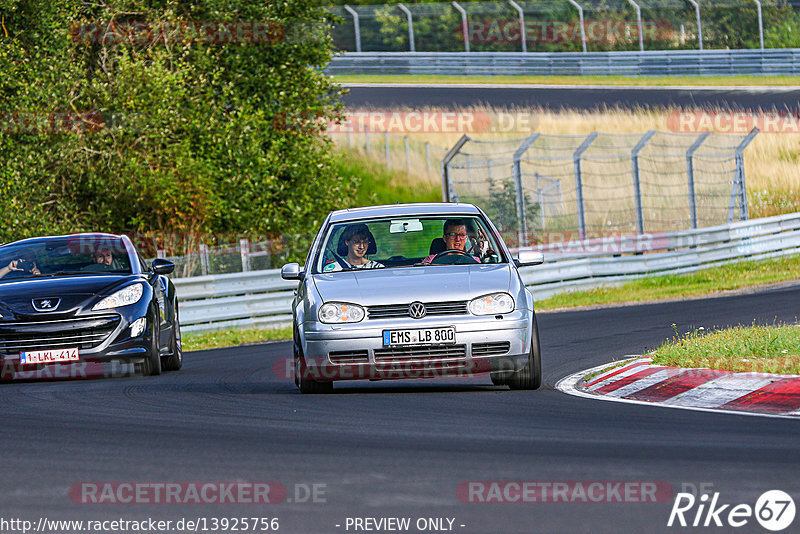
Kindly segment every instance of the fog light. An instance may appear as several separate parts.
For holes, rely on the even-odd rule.
[[[133,322],[130,327],[131,333],[131,337],[137,337],[142,334],[145,328],[146,324],[146,317],[142,317]]]

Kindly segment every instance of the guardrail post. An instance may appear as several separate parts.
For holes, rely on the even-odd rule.
[[[699,3],[695,0],[688,0],[694,7],[695,9],[698,33],[699,50],[703,50],[703,42],[701,21],[700,8]]]
[[[731,206],[729,210],[729,222],[732,222],[733,206],[736,199],[736,195],[738,195],[740,214],[740,220],[745,220],[749,219],[749,211],[747,199],[743,155],[744,149],[749,145],[760,130],[755,126],[736,148],[735,156],[736,168],[734,182],[734,186],[732,191]]]
[[[527,53],[527,45],[525,25],[524,16],[524,12],[520,6],[513,0],[508,0],[511,5],[517,10],[519,16],[520,28],[521,48],[523,53]]]
[[[455,1],[452,1],[452,5],[460,12],[462,20],[462,28],[465,45],[465,52],[470,52],[470,44],[468,22],[467,14],[466,10]]]
[[[693,229],[698,228],[696,193],[694,178],[693,156],[696,151],[710,134],[712,132],[703,132],[686,152],[687,174],[691,224]]]
[[[413,25],[413,19],[411,11],[402,3],[399,3],[398,6],[406,15],[408,24],[409,42],[409,51],[415,52],[414,30]]]
[[[763,19],[762,16],[762,5],[760,0],[754,0],[757,6],[758,23],[759,29],[760,47],[763,51],[765,47],[764,44]]]
[[[570,4],[577,8],[579,15],[580,28],[581,32],[582,48],[584,53],[587,53],[587,45],[585,28],[584,17],[584,12],[582,6],[578,4],[575,0],[567,0]]]
[[[576,188],[576,198],[579,227],[579,236],[581,240],[586,239],[586,230],[585,211],[583,193],[581,165],[581,159],[582,155],[589,147],[598,136],[600,132],[592,132],[582,143],[575,152],[573,156]]]
[[[643,24],[640,6],[633,0],[627,0],[636,10],[637,15],[637,19],[638,31],[639,37],[640,51],[644,51],[643,38]]]
[[[449,165],[451,161],[466,143],[470,138],[465,133],[446,154],[441,162],[442,188],[443,202],[451,202],[451,186],[449,172]]]
[[[360,26],[358,13],[352,8],[346,4],[342,7],[350,13],[353,18],[354,22],[354,30],[355,38],[356,52],[361,52],[361,43]]]
[[[514,180],[517,205],[518,229],[518,246],[525,246],[527,243],[527,221],[525,195],[522,182],[521,159],[524,154],[541,134],[539,133],[534,133],[527,137],[515,152],[513,158],[513,176]]]
[[[250,270],[249,253],[250,255],[250,244],[249,239],[244,238],[240,240],[240,250],[242,265],[242,272],[249,272]]]
[[[656,130],[650,130],[644,135],[633,149],[631,154],[634,188],[636,215],[637,234],[644,234],[644,227],[643,212],[640,177],[638,157],[639,159],[639,153],[656,132]]]

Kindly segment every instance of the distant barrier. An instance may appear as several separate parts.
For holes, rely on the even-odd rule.
[[[562,292],[618,283],[650,275],[684,273],[732,261],[767,258],[800,253],[800,213],[796,213],[706,228],[661,234],[648,234],[547,244],[536,248],[544,252],[546,264],[538,266],[521,268],[521,275],[538,300]],[[179,299],[182,328],[185,332],[244,327],[262,328],[291,325],[291,303],[297,283],[282,280],[278,269],[264,271],[175,279]]]

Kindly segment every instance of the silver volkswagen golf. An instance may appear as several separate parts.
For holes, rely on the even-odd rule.
[[[492,383],[516,389],[537,389],[542,379],[538,332],[532,294],[523,284],[517,267],[542,263],[542,253],[522,252],[514,259],[487,215],[474,205],[459,203],[432,203],[379,206],[330,212],[313,243],[304,268],[295,262],[282,267],[282,278],[300,281],[293,307],[295,383],[303,393],[325,393],[333,390],[333,381],[360,379],[378,380],[457,376],[491,373]]]

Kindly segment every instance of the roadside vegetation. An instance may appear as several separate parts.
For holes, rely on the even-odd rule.
[[[689,368],[706,368],[727,370],[737,372],[758,372],[788,374],[800,374],[800,327],[793,325],[776,324],[771,326],[751,325],[719,330],[714,327],[707,329],[703,327],[697,327],[688,332],[681,334],[676,331],[674,338],[655,349],[653,364]]]
[[[340,74],[331,77],[338,83],[344,84],[353,83],[372,83],[455,84],[501,84],[524,85],[563,85],[570,86],[593,85],[624,86],[650,86],[654,87],[673,86],[724,86],[728,87],[745,86],[795,86],[799,84],[796,76],[680,76],[671,77],[663,76],[610,76],[594,75],[572,76],[518,75],[488,76],[409,75]]]
[[[290,326],[280,328],[254,329],[228,329],[194,333],[190,332],[182,333],[182,346],[184,351],[194,351],[228,347],[256,343],[261,343],[274,340],[288,340],[292,338],[292,330]]]
[[[799,280],[800,276],[800,254],[759,261],[747,261],[727,264],[690,273],[647,277],[627,282],[617,286],[609,286],[586,290],[558,294],[546,299],[536,300],[536,308],[540,310],[550,310],[583,306],[604,305],[706,296],[723,291],[734,290],[785,281]]]

